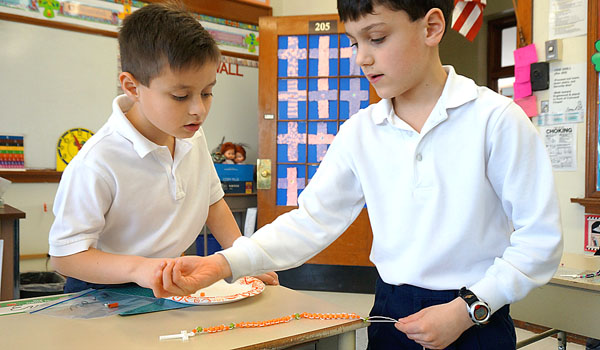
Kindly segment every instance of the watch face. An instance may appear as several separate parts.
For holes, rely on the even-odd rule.
[[[476,305],[473,311],[473,314],[476,320],[479,321],[483,321],[487,318],[488,314],[489,313],[487,308],[481,305]]]

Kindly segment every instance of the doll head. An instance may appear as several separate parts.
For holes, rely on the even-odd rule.
[[[235,155],[234,162],[237,163],[242,163],[245,161],[246,157],[246,152],[243,146],[239,145],[235,145]]]
[[[221,153],[225,158],[227,160],[231,160],[232,162],[235,158],[236,149],[234,144],[230,142],[226,142],[222,144],[221,149]]]

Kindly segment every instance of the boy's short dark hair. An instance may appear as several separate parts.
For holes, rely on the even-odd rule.
[[[196,19],[183,6],[174,3],[164,4],[153,3],[139,9],[126,17],[120,30],[118,39],[120,48],[121,65],[122,71],[131,73],[142,85],[148,86],[151,80],[160,74],[167,63],[172,70],[179,70],[194,67],[199,67],[208,62],[220,62],[220,51],[215,41]]]
[[[338,13],[342,22],[355,21],[365,15],[373,13],[373,7],[377,5],[381,5],[386,7],[391,10],[398,11],[405,11],[413,22],[425,16],[430,9],[434,8],[438,8],[442,10],[447,26],[450,21],[451,16],[454,6],[454,0],[337,0]]]

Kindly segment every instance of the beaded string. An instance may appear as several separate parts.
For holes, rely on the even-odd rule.
[[[176,339],[180,338],[185,341],[194,336],[205,333],[216,333],[235,329],[236,328],[254,328],[270,326],[283,323],[287,323],[293,320],[306,319],[332,320],[337,319],[360,319],[364,322],[398,322],[395,319],[383,316],[378,316],[362,317],[354,313],[308,313],[304,312],[264,321],[231,323],[228,325],[222,324],[217,326],[202,328],[204,327],[198,327],[189,332],[184,330],[179,334],[160,336],[159,340]]]
[[[561,275],[561,277],[565,277],[580,278],[593,278],[599,276],[600,276],[600,270],[599,270],[595,273],[579,274],[565,275]]]

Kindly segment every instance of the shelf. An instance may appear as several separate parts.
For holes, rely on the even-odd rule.
[[[0,170],[0,177],[4,178],[14,183],[58,183],[63,173],[52,169],[28,169],[24,171],[6,171]]]
[[[573,203],[577,203],[581,205],[585,208],[585,213],[590,214],[600,214],[600,198],[596,197],[587,197],[583,198],[572,198],[569,200]]]

